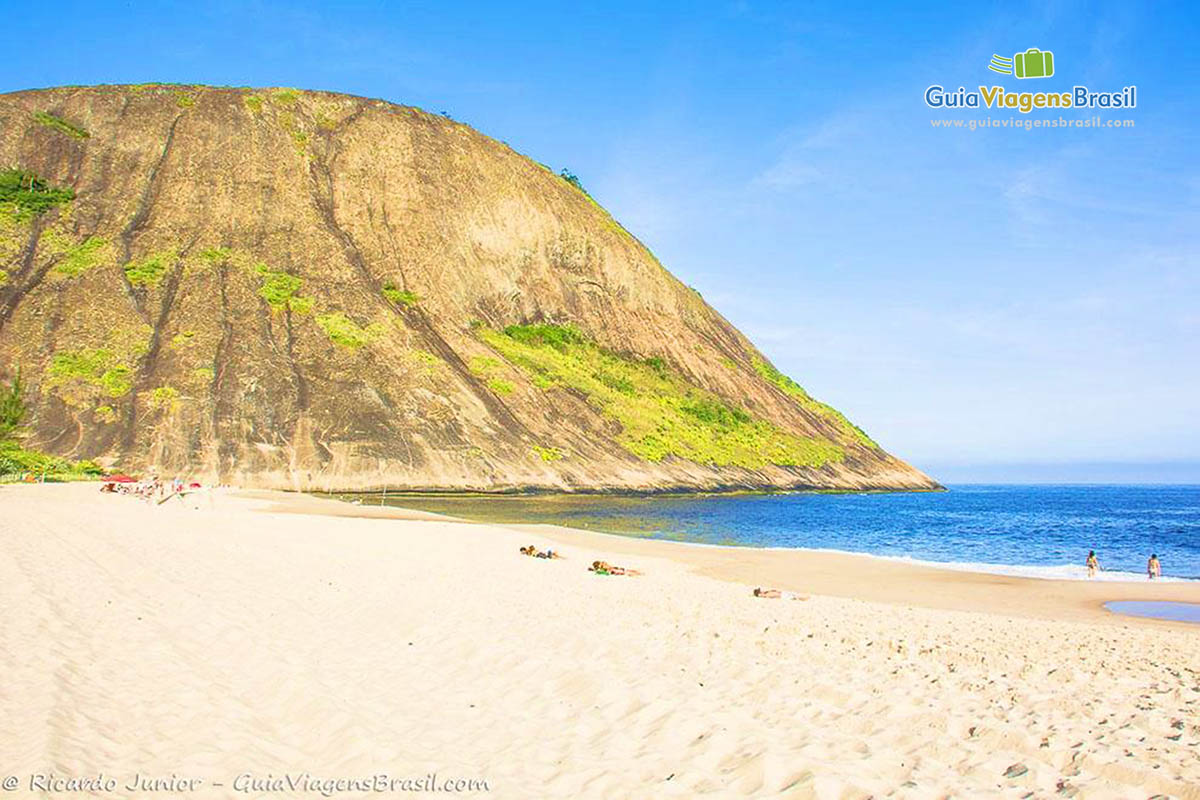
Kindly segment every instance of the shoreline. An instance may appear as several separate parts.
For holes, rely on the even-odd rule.
[[[896,564],[985,575],[993,575],[1038,581],[1056,581],[1108,584],[1112,583],[1145,585],[1174,584],[1178,583],[1200,585],[1200,577],[1163,576],[1152,584],[1141,573],[1115,570],[1103,570],[1097,578],[1031,574],[1007,570],[1049,570],[1069,568],[1073,565],[1006,564],[997,562],[945,562],[833,548],[809,547],[791,547],[779,545],[727,544],[622,533],[546,523],[479,519],[388,504],[366,505],[340,499],[337,495],[379,496],[379,493],[333,493],[284,492],[333,501],[363,509],[388,508],[408,514],[429,514],[436,518],[472,524],[504,527],[531,528],[541,525],[564,528],[571,531],[639,540],[664,542],[689,547],[768,552],[823,554],[869,558]],[[469,497],[481,499],[513,496],[500,494],[470,494],[442,493],[438,497]],[[791,492],[772,493],[752,492],[757,495],[786,494]],[[832,492],[855,494],[870,494],[875,492]],[[1104,575],[1118,575],[1127,577],[1111,578]],[[419,497],[425,495],[411,494],[407,496]],[[1080,573],[1085,567],[1079,566]]]
[[[1164,582],[1027,577],[905,561],[892,557],[842,551],[772,547],[749,547],[637,537],[554,525],[480,521],[395,506],[367,506],[318,495],[270,490],[241,490],[238,495],[271,501],[274,512],[385,519],[447,521],[517,531],[545,538],[559,545],[626,555],[666,558],[682,564],[696,574],[750,587],[759,586],[893,605],[1047,620],[1067,620],[1120,625],[1145,625],[1200,632],[1200,624],[1115,614],[1104,607],[1107,602],[1132,600],[1200,603],[1200,580],[1177,580]]]
[[[854,488],[803,486],[784,487],[767,485],[728,484],[704,488],[691,488],[682,485],[642,489],[618,487],[581,487],[568,490],[555,486],[526,485],[490,490],[441,488],[417,489],[411,488],[394,490],[386,488],[340,490],[336,489],[287,489],[278,491],[320,495],[351,495],[369,497],[383,496],[406,497],[453,497],[458,498],[578,496],[592,497],[633,498],[668,497],[688,498],[693,497],[720,497],[750,495],[832,494],[886,494],[935,493],[951,491],[947,486],[940,484],[930,487],[872,487]]]
[[[450,490],[385,492],[373,491],[297,492],[371,508],[385,502],[395,508],[419,508],[451,518],[483,524],[508,525],[559,524],[562,515],[553,512],[553,503],[539,512],[539,503],[559,501],[605,502],[644,501],[660,498],[666,501],[695,500],[790,498],[827,495],[852,497],[885,495],[934,494],[997,488],[1108,489],[1118,486],[1110,483],[1052,483],[1031,485],[1008,483],[977,483],[943,486],[936,490],[755,490],[720,492],[700,491],[657,493],[586,491],[479,492]],[[965,560],[938,560],[938,556],[919,556],[854,548],[854,543],[845,541],[821,546],[788,545],[757,541],[740,541],[736,535],[717,541],[712,537],[693,536],[667,525],[651,531],[635,527],[582,525],[570,519],[564,526],[594,532],[692,545],[861,556],[914,566],[1038,580],[1082,581],[1100,583],[1148,583],[1144,568],[1134,563],[1102,570],[1090,579],[1083,564],[1067,559],[1052,563],[982,559],[976,554]],[[1159,576],[1157,583],[1200,583],[1200,566],[1192,565],[1191,574],[1170,573]],[[1176,488],[1200,488],[1200,484],[1148,484],[1118,485],[1126,490]],[[487,509],[493,499],[501,510],[510,502],[520,510],[522,501],[535,504],[528,516],[521,511],[509,513]]]

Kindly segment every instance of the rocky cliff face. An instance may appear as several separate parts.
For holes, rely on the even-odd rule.
[[[838,413],[774,370],[746,338],[662,267],[647,249],[580,189],[537,163],[462,124],[409,107],[327,93],[150,85],[65,88],[0,96],[0,375],[21,367],[30,387],[32,443],[57,454],[260,486],[328,489],[711,489],[736,487],[933,488],[931,479],[883,451]]]

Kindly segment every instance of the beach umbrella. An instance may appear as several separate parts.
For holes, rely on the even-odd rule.
[[[118,483],[136,483],[137,479],[128,475],[121,474],[104,477],[103,482]]]

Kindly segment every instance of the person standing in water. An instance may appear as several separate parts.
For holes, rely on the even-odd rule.
[[[1147,564],[1148,579],[1153,580],[1161,576],[1161,565],[1156,554],[1152,554]]]
[[[1090,550],[1086,562],[1088,578],[1094,577],[1097,571],[1103,569],[1099,563],[1094,550]]]

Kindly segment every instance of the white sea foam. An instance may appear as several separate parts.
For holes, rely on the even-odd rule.
[[[1014,565],[979,562],[945,562],[925,560],[902,556],[882,556],[871,554],[860,554],[903,563],[952,570],[1050,580],[1088,580],[1106,582],[1132,582],[1147,583],[1148,579],[1146,573],[1104,570],[1097,573],[1093,578],[1088,578],[1086,566],[1071,564],[1049,565]],[[1164,576],[1155,580],[1157,582],[1190,582],[1194,579]]]
[[[1102,570],[1092,578],[1088,578],[1086,566],[1071,564],[1049,565],[1015,565],[978,562],[949,562],[918,559],[906,556],[883,555],[866,552],[826,548],[763,547],[767,550],[778,550],[820,552],[869,557],[911,565],[950,570],[1049,580],[1088,580],[1106,582],[1149,582],[1145,572]],[[679,544],[696,547],[726,548],[730,545],[688,541],[680,541]],[[1167,583],[1196,582],[1200,579],[1163,576],[1154,581]],[[606,533],[619,536],[624,534]]]

